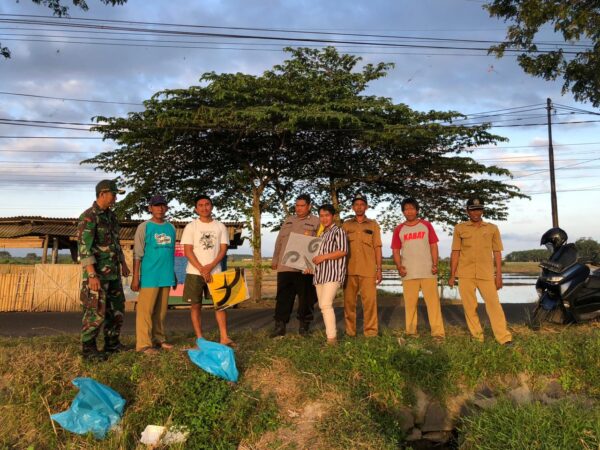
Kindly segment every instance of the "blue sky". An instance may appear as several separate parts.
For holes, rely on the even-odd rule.
[[[139,103],[159,90],[194,85],[204,71],[261,73],[283,59],[282,44],[254,45],[258,42],[235,39],[229,45],[215,44],[215,38],[185,38],[198,48],[148,47],[135,40],[124,46],[78,44],[71,41],[88,41],[79,34],[31,26],[0,23],[0,43],[11,48],[13,59],[0,61],[0,91],[58,97]],[[458,0],[389,1],[183,1],[175,2],[131,0],[123,7],[105,7],[95,0],[89,0],[90,10],[86,13],[73,9],[72,18],[105,19],[219,26],[283,28],[342,33],[383,34],[422,37],[499,40],[504,36],[504,22],[489,18],[480,1]],[[482,54],[466,55],[466,51],[364,48],[349,45],[339,50],[361,55],[365,62],[394,62],[396,66],[385,79],[372,83],[368,93],[385,96],[419,110],[457,110],[465,114],[543,104],[549,96],[555,103],[600,112],[587,104],[575,103],[570,94],[561,95],[561,83],[544,81],[524,74],[512,56],[500,60]],[[0,136],[23,136],[15,139],[0,138],[0,216],[37,215],[56,217],[76,217],[93,202],[93,186],[106,175],[78,165],[79,161],[100,151],[114,148],[109,140],[39,139],[34,136],[88,136],[88,132],[0,124]],[[474,158],[508,168],[516,175],[514,181],[532,200],[512,200],[508,220],[499,223],[507,252],[538,247],[540,235],[551,226],[546,126],[492,128],[493,132],[510,138],[495,149],[476,149]],[[557,125],[553,128],[556,164],[560,223],[572,238],[587,236],[600,240],[598,203],[600,188],[600,159],[599,124],[593,123]],[[133,105],[63,101],[0,94],[0,118],[86,123],[95,115],[123,115],[140,107]],[[1,2],[0,14],[23,14],[48,15],[50,11],[27,0]],[[437,226],[442,256],[449,254],[450,237]],[[556,122],[595,120],[593,115],[554,116]],[[275,235],[264,230],[263,254],[271,255]],[[541,109],[531,113],[527,123],[546,123]],[[384,255],[389,253],[390,232],[384,236]],[[557,41],[559,37],[546,33],[543,39]],[[237,252],[250,252],[247,244]],[[511,125],[519,122],[507,121],[498,124]],[[131,35],[130,39],[148,39]]]

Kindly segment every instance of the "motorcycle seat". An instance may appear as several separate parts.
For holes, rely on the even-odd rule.
[[[600,273],[597,272],[599,271],[594,271],[589,277],[585,284],[586,287],[590,289],[596,289],[600,290]]]

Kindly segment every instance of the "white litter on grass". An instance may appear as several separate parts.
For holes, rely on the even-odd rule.
[[[166,433],[163,437],[161,443],[165,445],[170,445],[187,442],[186,441],[189,435],[189,431],[186,427],[180,426],[172,426]]]
[[[152,425],[148,425],[142,433],[140,440],[142,444],[153,446],[164,445],[172,445],[186,442],[189,435],[189,431],[186,427],[180,426],[174,426],[167,430],[167,428],[163,426]]]
[[[166,429],[164,426],[148,425],[142,433],[140,440],[142,444],[155,446],[159,444],[161,440],[163,433],[165,433]]]

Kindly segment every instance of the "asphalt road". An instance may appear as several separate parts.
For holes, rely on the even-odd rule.
[[[78,333],[81,326],[81,313],[18,313],[11,313],[0,313],[0,336],[23,337]],[[236,330],[252,330],[271,329],[273,322],[273,309],[243,309],[228,310],[228,329],[234,337]],[[380,328],[404,329],[404,308],[400,306],[379,306]],[[168,333],[192,332],[192,326],[188,310],[169,310],[165,325]],[[502,304],[509,324],[524,324],[530,316],[534,303],[527,304]],[[446,324],[462,326],[466,327],[462,305],[442,305],[442,312]],[[203,331],[208,333],[217,329],[213,311],[207,308],[203,313]],[[126,312],[122,334],[131,335],[135,334],[135,312]],[[428,329],[426,322],[426,310],[424,305],[419,305],[419,328],[421,333]],[[343,308],[335,308],[338,330],[343,330]],[[313,328],[323,329],[323,322],[317,308]],[[483,324],[488,324],[484,305],[479,305],[479,313]],[[297,331],[298,325],[294,316],[288,326],[288,330]],[[362,315],[359,309],[359,331],[362,325]]]

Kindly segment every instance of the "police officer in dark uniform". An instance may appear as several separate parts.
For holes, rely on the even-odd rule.
[[[82,343],[82,354],[85,360],[106,359],[106,354],[123,350],[119,337],[123,319],[125,299],[120,275],[127,277],[130,273],[119,240],[119,224],[116,216],[110,208],[115,204],[117,194],[122,194],[126,191],[119,190],[114,180],[103,180],[96,185],[96,202],[79,217],[78,236],[79,257],[83,268],[83,280],[81,292],[81,299],[83,314],[81,339]],[[99,352],[96,343],[96,339],[103,324],[105,341],[104,353]]]

